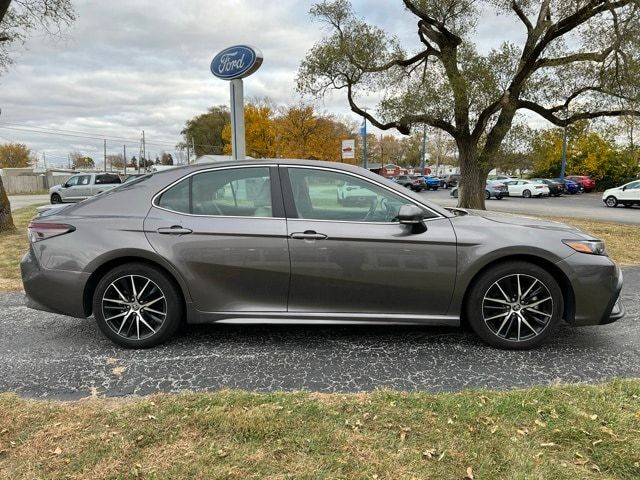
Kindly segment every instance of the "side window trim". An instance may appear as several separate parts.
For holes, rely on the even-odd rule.
[[[299,218],[295,204],[289,173],[289,169],[307,169],[318,170],[347,175],[365,181],[401,197],[409,203],[429,211],[434,216],[431,218],[426,218],[425,221],[428,221],[443,218],[442,215],[423,204],[415,202],[414,200],[407,197],[401,193],[387,187],[381,183],[378,183],[367,178],[356,175],[340,170],[331,169],[331,168],[302,165],[288,165],[284,164],[279,166],[282,183],[282,190],[284,198],[285,213],[287,219],[297,219]],[[354,221],[332,220],[309,219],[309,221],[351,223],[365,223],[392,224],[395,222],[366,222]]]
[[[253,165],[232,166],[228,166],[205,169],[192,172],[174,181],[157,192],[151,199],[151,205],[156,208],[180,215],[195,216],[199,217],[240,218],[253,219],[257,218],[274,219],[279,219],[281,220],[285,218],[285,205],[283,197],[282,186],[285,183],[280,180],[280,170],[277,165],[271,164],[251,164]],[[259,217],[224,215],[202,215],[193,213],[193,177],[199,174],[212,172],[222,170],[228,170],[246,168],[266,168],[269,170],[270,183],[272,206],[272,217]],[[162,195],[184,181],[188,181],[188,192],[189,212],[183,212],[164,207],[159,204]]]

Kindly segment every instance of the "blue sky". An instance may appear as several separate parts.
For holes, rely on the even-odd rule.
[[[279,104],[299,102],[294,81],[298,65],[305,54],[323,35],[321,25],[313,22],[308,14],[311,2],[280,0],[276,2],[248,0],[193,0],[178,2],[166,0],[111,0],[107,2],[75,1],[78,19],[61,39],[51,39],[37,33],[24,46],[15,49],[15,64],[0,79],[0,123],[79,131],[125,139],[108,142],[108,153],[121,152],[123,143],[137,154],[139,134],[144,128],[151,154],[173,150],[185,121],[212,105],[229,103],[228,83],[214,78],[209,71],[210,59],[223,47],[245,42],[261,49],[265,59],[260,70],[245,80],[245,96],[267,96]],[[0,141],[19,141],[27,144],[40,155],[44,150],[50,163],[64,164],[68,152],[75,149],[100,158],[103,146],[101,140],[43,135],[0,127]],[[397,34],[410,51],[415,44],[415,17],[404,10],[400,0],[386,1],[357,0],[353,3],[357,13]],[[522,32],[517,22],[486,12],[478,26],[476,36],[480,50],[488,50],[507,38],[516,39]],[[344,97],[340,93],[316,102],[318,109],[355,118],[348,110]]]

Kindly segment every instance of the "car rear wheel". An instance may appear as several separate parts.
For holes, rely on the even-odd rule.
[[[180,326],[183,312],[181,299],[176,287],[172,281],[166,274],[154,267],[140,263],[130,263],[119,266],[108,272],[99,282],[93,295],[93,312],[98,325],[102,332],[115,343],[126,348],[148,348],[161,344],[172,336]]]
[[[530,198],[531,196],[531,191],[529,190],[524,190],[522,194],[523,197],[526,198]]]
[[[455,198],[458,198],[458,191],[457,189],[452,192],[452,196]]]
[[[50,200],[52,205],[53,204],[58,204],[62,203],[62,200],[60,195],[56,193],[52,194]]]
[[[563,298],[559,285],[550,273],[535,264],[519,261],[504,263],[489,269],[480,276],[471,287],[465,307],[466,316],[472,329],[483,341],[497,348],[523,350],[538,347],[550,336],[559,324],[563,310]]]
[[[611,207],[612,208],[616,207],[618,203],[617,199],[613,196],[610,196],[606,198],[605,203],[607,207]]]
[[[488,200],[491,198],[491,195],[489,191],[487,190],[485,190],[485,199]]]

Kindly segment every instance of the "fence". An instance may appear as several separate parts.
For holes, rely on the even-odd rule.
[[[2,175],[2,181],[5,189],[8,195],[14,194],[35,193],[41,193],[48,190],[52,186],[64,183],[70,178],[70,175],[28,175],[8,176]]]

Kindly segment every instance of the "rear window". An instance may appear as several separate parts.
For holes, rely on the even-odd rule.
[[[119,176],[115,174],[103,174],[99,175],[96,175],[96,178],[95,183],[98,184],[118,184],[122,183],[122,182]]]

